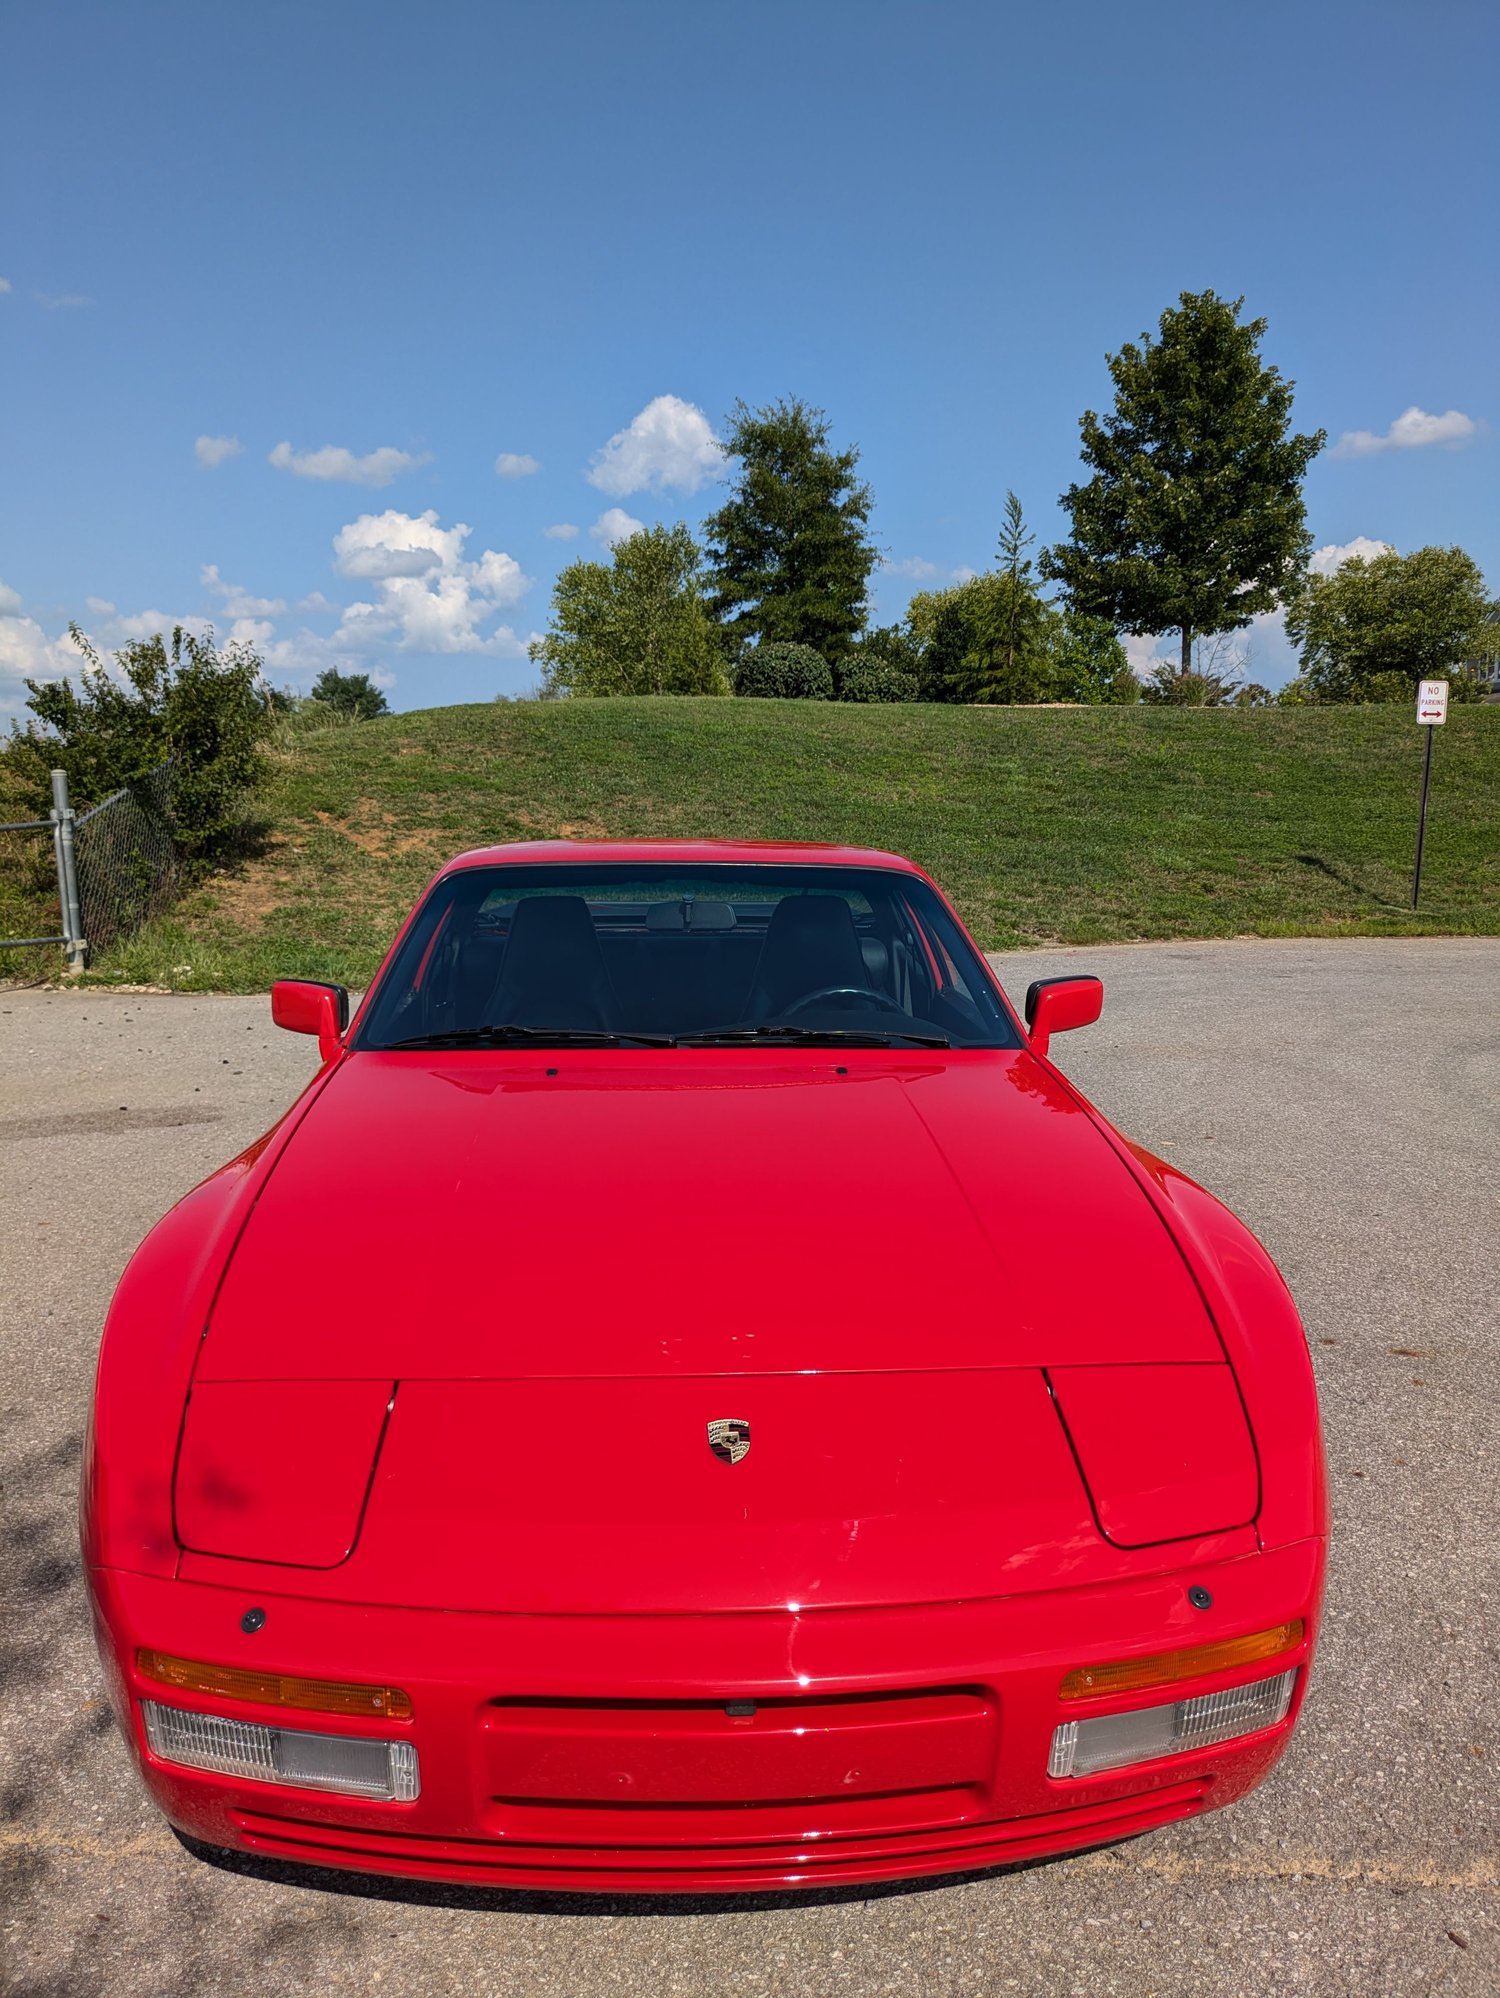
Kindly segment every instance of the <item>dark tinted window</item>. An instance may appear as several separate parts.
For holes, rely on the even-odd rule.
[[[918,879],[895,871],[812,866],[616,865],[495,866],[447,876],[427,900],[373,1001],[359,1044],[379,1048],[430,1037],[576,1035],[694,1039],[723,1034],[782,1041],[818,1035],[940,1041],[956,1046],[1016,1046],[1018,1038],[980,963],[939,899]]]

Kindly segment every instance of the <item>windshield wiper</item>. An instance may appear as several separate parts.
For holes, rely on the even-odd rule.
[[[407,1038],[387,1045],[384,1051],[432,1049],[447,1047],[527,1045],[558,1047],[639,1047],[666,1048],[676,1046],[677,1042],[669,1036],[589,1030],[554,1029],[516,1025],[488,1025],[450,1030]]]
[[[950,1048],[952,1042],[947,1037],[897,1030],[884,1034],[870,1030],[852,1030],[805,1028],[788,1025],[775,1025],[686,1035],[680,1037],[684,1045],[749,1045],[766,1042],[810,1046],[831,1045],[882,1048],[909,1045],[938,1049]]]

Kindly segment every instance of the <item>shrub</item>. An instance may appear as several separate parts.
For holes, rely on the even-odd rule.
[[[642,528],[614,544],[608,561],[581,561],[567,565],[555,580],[549,632],[529,644],[529,658],[543,670],[539,698],[634,695],[720,695],[727,692],[721,631],[704,604],[699,574],[699,551],[686,524]]]
[[[844,701],[872,703],[915,701],[918,693],[917,680],[890,660],[871,656],[857,658],[843,669],[840,681],[839,698]]]
[[[387,714],[390,709],[384,692],[364,673],[344,673],[333,667],[328,667],[317,677],[310,691],[310,699],[326,706],[337,716],[358,720],[371,719]]]
[[[14,727],[2,753],[10,773],[39,816],[51,809],[50,769],[65,769],[73,799],[80,807],[98,803],[114,791],[139,783],[170,758],[175,760],[172,828],[180,845],[189,852],[211,852],[241,831],[240,799],[262,774],[262,746],[276,720],[256,652],[241,643],[217,649],[211,631],[201,638],[175,627],[168,647],[161,634],[118,650],[113,671],[76,625],[71,633],[85,660],[76,692],[70,679],[44,683],[27,679],[27,705],[35,719]]]
[[[831,700],[834,692],[832,671],[826,661],[810,646],[786,642],[770,642],[743,649],[733,673],[734,693],[740,697]]]

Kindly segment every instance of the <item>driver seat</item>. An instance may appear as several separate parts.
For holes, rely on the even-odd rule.
[[[511,920],[509,938],[488,1011],[488,1024],[554,1028],[563,1030],[605,1032],[614,1031],[614,996],[593,922],[585,898],[575,895],[534,895],[520,899]]]
[[[801,893],[783,898],[772,913],[749,997],[749,1018],[759,1023],[777,1017],[798,1000],[822,988],[834,986],[867,987],[871,982],[848,903],[841,896]]]

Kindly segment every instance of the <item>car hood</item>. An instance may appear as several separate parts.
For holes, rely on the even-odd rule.
[[[1177,1379],[1227,1374],[1215,1332],[1174,1241],[1112,1144],[1063,1086],[1024,1051],[943,1058],[727,1056],[354,1056],[330,1077],[262,1191],[219,1290],[189,1402],[175,1494],[185,1573],[247,1584],[257,1562],[284,1564],[265,1584],[360,1600],[527,1612],[736,1610],[952,1600],[1109,1576],[1121,1559],[1102,1536],[1046,1371],[1147,1363]],[[1237,1526],[1254,1500],[1253,1465],[1227,1493],[1213,1464],[1193,1471],[1160,1539]],[[711,1447],[715,1422],[738,1424],[749,1448],[732,1464]],[[1149,1475],[1171,1481],[1168,1451]]]
[[[1223,1356],[1203,1301],[1171,1234],[1113,1145],[1068,1091],[1025,1051],[965,1051],[950,1058],[681,1051],[663,1055],[354,1054],[316,1097],[257,1200],[219,1288],[197,1372],[199,1380],[613,1378],[1215,1361]]]

